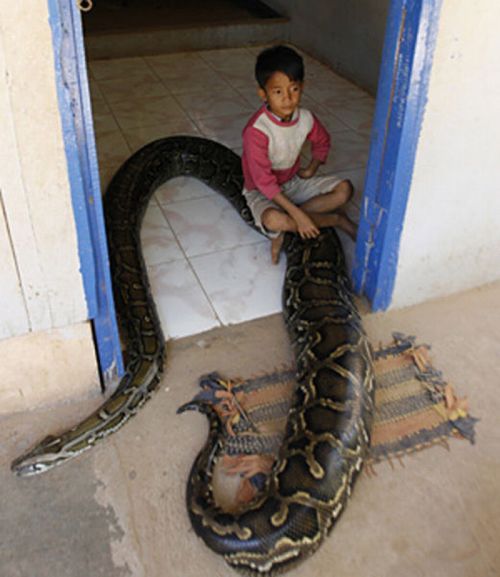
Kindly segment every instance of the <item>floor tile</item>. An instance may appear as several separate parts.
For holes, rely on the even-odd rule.
[[[172,262],[149,267],[148,272],[151,286],[165,338],[177,338],[205,331],[221,325],[213,310],[189,264],[186,260],[177,260]]]
[[[89,77],[89,92],[91,100],[92,106],[95,108],[96,105],[101,103],[107,107],[104,97],[100,88],[97,82],[93,79]]]
[[[221,118],[214,118],[200,119],[196,120],[196,124],[202,134],[208,138],[215,140],[229,147],[241,146],[242,136],[243,129],[249,119],[248,113],[245,113]]]
[[[144,256],[147,266],[151,266],[169,262],[176,260],[183,260],[185,257],[160,207],[153,200],[148,207],[145,214],[141,230],[141,244]]]
[[[257,89],[257,83],[255,79],[253,68],[240,68],[230,72],[220,71],[219,73],[226,82],[233,87],[243,91],[248,91],[250,88],[250,92],[255,93]]]
[[[99,163],[117,168],[130,156],[130,150],[122,134],[117,128],[113,130],[96,132],[96,141]]]
[[[113,113],[121,128],[126,129],[139,127],[154,126],[179,118],[186,118],[186,114],[172,96],[146,97],[137,101],[132,99],[111,104]]]
[[[91,96],[91,106],[93,114],[112,114],[111,109],[108,104],[103,97],[95,99]]]
[[[155,194],[157,201],[162,207],[177,202],[217,195],[218,193],[204,183],[193,177],[178,177],[170,180],[156,190]]]
[[[231,49],[227,50],[206,51],[201,53],[202,58],[206,61],[225,78],[225,80],[235,87],[245,86],[249,80],[254,80],[255,68],[255,56],[245,49]]]
[[[349,169],[365,167],[368,159],[369,145],[369,138],[350,130],[342,132],[337,132],[332,140],[332,148],[330,152],[328,160],[322,168],[326,171],[335,172]]]
[[[93,116],[93,121],[95,134],[100,134],[107,133],[115,131],[119,131],[119,127],[114,117],[110,111],[106,112],[99,112],[94,109]]]
[[[195,120],[198,119],[228,116],[241,113],[246,113],[249,117],[254,110],[250,105],[240,94],[230,87],[226,86],[221,89],[214,89],[210,93],[200,92],[192,92],[177,95],[177,100],[191,118]]]
[[[133,57],[129,58],[121,58],[101,60],[94,60],[88,64],[94,78],[99,81],[119,78],[126,79],[136,76],[140,77],[149,71],[148,65],[144,59],[139,57]]]
[[[364,170],[368,157],[370,146],[369,136],[359,134],[353,130],[342,130],[344,131],[331,132],[332,141],[329,153],[325,163],[320,166],[318,170],[318,174],[330,174],[351,173],[356,170]],[[302,164],[304,165],[309,163],[311,159],[311,145],[307,141],[302,148]]]
[[[200,134],[195,124],[186,117],[180,117],[162,122],[154,126],[142,126],[131,128],[122,129],[125,138],[132,152],[137,150],[146,144],[158,139],[178,135],[188,135],[199,136]]]
[[[258,86],[256,81],[251,78],[244,83],[239,84],[231,84],[246,101],[251,107],[254,112],[263,104],[262,98],[257,94]]]
[[[323,106],[318,103],[314,100],[305,92],[303,92],[301,100],[301,107],[305,108],[305,109],[309,110],[320,118],[324,117],[327,113]]]
[[[324,81],[328,79],[332,79],[336,80],[338,77],[331,69],[316,60],[311,58],[307,56],[303,56],[305,72],[305,80],[308,86],[314,84],[318,81]]]
[[[188,70],[192,79],[197,74],[211,69],[211,67],[201,58],[197,52],[190,52],[188,53],[178,53],[149,56],[144,58],[150,68],[162,79],[175,79],[185,76]]]
[[[129,78],[117,78],[100,81],[99,85],[108,103],[119,102],[131,99],[135,100],[144,98],[159,97],[169,95],[169,92],[159,79],[151,71],[147,71],[139,76],[132,76]]]
[[[285,259],[281,258],[281,263],[276,266],[271,263],[269,241],[265,241],[247,246],[243,246],[207,255],[192,258],[191,262],[212,304],[223,324],[233,324],[276,313],[281,311],[281,297],[285,266]]]
[[[333,77],[322,82],[313,82],[307,85],[307,92],[317,102],[327,108],[333,113],[335,112],[335,107],[347,101],[363,98],[367,98],[368,94],[359,88],[343,80],[338,80]]]
[[[188,257],[219,251],[228,248],[261,241],[262,237],[245,223],[228,201],[218,195],[173,203],[164,207],[164,213],[182,248]]]
[[[131,153],[126,141],[118,128],[111,128],[117,125],[109,117],[104,120],[98,116],[94,118],[96,144],[98,160],[101,192],[104,193],[112,177],[120,167],[129,157]],[[106,130],[107,126],[111,130]]]
[[[117,171],[121,164],[117,164],[102,162],[99,158],[99,175],[101,192],[104,196],[104,194],[113,177]]]
[[[338,132],[346,131],[349,127],[340,119],[336,115],[329,112],[328,109],[322,108],[322,112],[318,114],[318,118],[328,131],[332,135]],[[332,145],[335,143],[335,136],[332,136]]]
[[[197,92],[204,92],[210,94],[214,88],[219,88],[230,87],[224,79],[219,73],[212,69],[208,68],[195,71],[189,70],[189,74],[186,74],[186,70],[179,70],[176,76],[160,77],[163,83],[173,95]]]
[[[347,270],[351,273],[353,269],[355,260],[356,245],[354,241],[342,230],[336,229],[343,248]]]
[[[375,106],[375,100],[370,97],[364,97],[343,102],[336,105],[332,110],[334,116],[341,120],[346,126],[363,134],[370,134],[373,122],[373,117]]]
[[[343,171],[337,171],[336,174],[343,179],[347,179],[351,181],[354,187],[354,194],[351,202],[359,208],[361,204],[365,181],[366,171],[365,167],[362,168],[350,169]]]
[[[243,67],[248,67],[253,68],[255,65],[255,56],[247,48],[228,48],[230,49],[209,50],[201,51],[198,53],[201,58],[211,66],[217,70],[231,72],[239,69]]]

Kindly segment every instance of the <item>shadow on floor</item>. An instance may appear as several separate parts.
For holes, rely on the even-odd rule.
[[[258,0],[185,0],[181,2],[172,0],[100,0],[94,4],[92,10],[83,14],[83,22],[86,33],[96,33],[116,31],[134,31],[162,27],[183,27],[197,25],[209,25],[217,23],[233,24],[247,20],[276,18],[280,16],[276,12]]]

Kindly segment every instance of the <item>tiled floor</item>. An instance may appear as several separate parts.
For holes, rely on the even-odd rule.
[[[180,178],[171,181],[157,190],[146,215],[142,233],[142,239],[152,287],[166,337],[174,338],[195,334],[217,326],[237,323],[281,311],[281,285],[285,266],[284,258],[278,267],[271,265],[268,242],[246,225],[223,198],[206,186],[191,178]],[[146,143],[158,138],[176,134],[202,135],[221,142],[241,154],[241,131],[248,118],[260,105],[253,76],[255,57],[261,48],[252,47],[110,60],[90,61],[89,72],[101,179],[103,190],[115,171],[128,156]],[[316,113],[332,134],[332,152],[321,172],[335,172],[353,181],[357,193],[350,209],[354,218],[359,212],[375,99],[305,54],[306,86],[303,105]],[[352,258],[354,244],[341,234],[348,260]]]

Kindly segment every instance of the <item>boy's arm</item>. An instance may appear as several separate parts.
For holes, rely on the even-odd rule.
[[[313,158],[310,163],[306,168],[303,168],[299,169],[298,174],[301,178],[306,179],[310,178],[315,175],[316,172],[319,167],[323,162],[318,159]]]
[[[249,129],[244,131],[243,136],[243,143],[245,154],[245,165],[257,189],[265,196],[276,203],[280,207],[294,220],[297,225],[297,231],[302,238],[311,238],[318,235],[319,231],[308,215],[292,202],[282,193],[276,178],[272,172],[271,163],[268,156],[268,140],[266,136],[259,131],[254,129]]]
[[[274,196],[272,200],[290,216],[295,222],[297,226],[297,233],[303,238],[315,238],[320,232],[310,217],[302,210],[292,202],[281,192],[280,192]]]
[[[311,142],[312,148],[312,159],[310,163],[306,168],[300,169],[298,173],[301,178],[310,178],[314,176],[319,166],[325,162],[330,148],[330,137],[328,132],[314,114],[313,117],[313,126],[306,139]]]

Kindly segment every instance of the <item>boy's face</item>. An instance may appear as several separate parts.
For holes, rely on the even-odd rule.
[[[284,73],[277,71],[268,80],[264,89],[259,87],[258,92],[259,96],[267,103],[271,111],[285,121],[289,121],[300,103],[304,83],[292,80]]]

